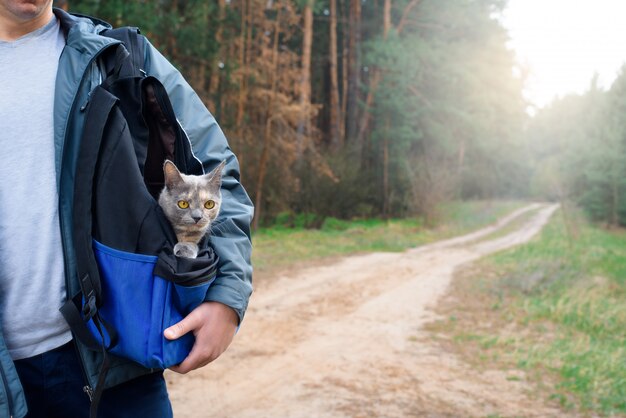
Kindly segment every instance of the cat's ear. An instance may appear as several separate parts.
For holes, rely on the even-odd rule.
[[[227,162],[224,160],[214,169],[209,173],[204,176],[207,182],[211,187],[219,190],[220,186],[221,186],[222,172]]]
[[[179,171],[173,162],[169,160],[166,160],[163,167],[164,172],[165,184],[168,189],[170,189],[184,182],[181,175]]]

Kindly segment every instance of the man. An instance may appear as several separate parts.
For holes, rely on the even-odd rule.
[[[98,35],[108,25],[94,19],[73,16],[52,7],[52,0],[0,0],[0,145],[3,149],[0,156],[0,417],[87,417],[89,408],[89,395],[96,384],[102,357],[76,342],[58,310],[68,296],[79,291],[72,242],[72,194],[77,143],[83,128],[84,114],[81,109],[88,100],[89,92],[102,80],[96,57],[115,40]],[[223,203],[215,235],[211,238],[220,261],[217,278],[208,291],[204,302],[179,323],[163,332],[170,341],[190,332],[195,334],[195,345],[187,358],[172,371],[185,373],[208,364],[228,347],[245,312],[251,291],[251,279],[249,226],[253,210],[249,199],[239,182],[238,164],[215,120],[175,68],[146,41],[145,71],[159,79],[167,89],[177,117],[190,140],[194,153],[206,170],[223,160],[227,161],[222,184]],[[172,413],[161,371],[155,373],[130,362],[114,358],[108,375],[100,408],[100,417],[170,417]]]

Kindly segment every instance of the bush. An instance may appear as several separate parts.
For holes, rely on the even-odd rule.
[[[274,226],[281,227],[292,227],[293,225],[293,217],[294,217],[293,213],[288,211],[284,211],[277,214],[274,221]]]
[[[293,227],[299,229],[312,228],[319,227],[320,222],[316,214],[312,213],[300,213],[294,216],[293,223]]]
[[[338,231],[342,231],[348,229],[350,226],[350,222],[342,220],[332,217],[328,217],[324,219],[322,224],[321,229],[325,231],[333,230]]]

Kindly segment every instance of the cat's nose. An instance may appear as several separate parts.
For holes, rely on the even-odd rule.
[[[192,216],[192,217],[196,224],[197,223],[202,219],[202,216]]]

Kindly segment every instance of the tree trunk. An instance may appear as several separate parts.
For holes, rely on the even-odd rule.
[[[357,139],[360,143],[364,143],[365,139],[365,134],[369,128],[369,124],[371,119],[371,110],[373,106],[374,96],[378,87],[381,77],[381,70],[375,67],[372,71],[373,73],[371,77],[368,89],[368,93],[366,97],[363,116],[361,125],[359,130]]]
[[[360,81],[360,55],[361,33],[361,0],[350,0],[350,6],[349,21],[350,29],[349,46],[348,69],[347,105],[346,114],[346,141],[355,141],[357,133],[357,122]],[[360,148],[360,144],[355,144],[358,151]]]
[[[237,104],[237,108],[235,130],[238,143],[238,157],[240,164],[240,175],[243,182],[243,172],[245,153],[246,148],[244,138],[243,119],[245,108],[245,103],[247,95],[247,73],[248,73],[246,57],[246,46],[247,44],[246,39],[250,24],[250,20],[247,15],[249,7],[249,0],[242,0],[241,13],[241,29],[240,40],[239,63],[241,77]]]
[[[390,199],[389,176],[389,137],[388,133],[390,124],[389,117],[385,117],[384,127],[385,131],[383,141],[383,218],[388,219],[390,211]]]
[[[385,0],[384,2],[383,19],[383,36],[385,40],[387,39],[389,31],[391,27],[391,0]]]
[[[245,18],[242,15],[242,29],[241,38],[240,65],[242,69],[242,77],[239,92],[239,97],[236,118],[237,129],[242,129],[243,118],[245,113],[245,108],[247,99],[249,70],[250,64],[250,57],[252,53],[253,44],[252,39],[253,17],[251,0],[244,0]]]
[[[336,0],[330,0],[330,43],[329,47],[330,75],[330,135],[331,143],[334,149],[340,149],[340,133],[339,122],[340,118],[339,97],[338,75],[337,54],[337,32],[336,28],[337,22]]]
[[[390,119],[389,114],[386,114],[384,124],[383,151],[383,193],[384,201],[383,214],[385,218],[388,218],[390,211],[390,199],[389,176],[389,141]],[[391,25],[391,0],[384,0],[383,29],[383,37],[386,41]]]
[[[297,161],[299,164],[303,150],[303,143],[305,135],[309,135],[310,131],[310,119],[309,119],[311,99],[311,86],[310,75],[311,57],[313,30],[313,16],[312,9],[314,0],[308,0],[303,11],[304,24],[303,33],[302,60],[302,72],[300,86],[300,95],[301,115],[297,130]]]
[[[341,98],[339,128],[339,134],[342,141],[345,141],[346,137],[346,120],[348,81],[348,41],[349,37],[346,28],[349,26],[344,23],[342,26],[342,81]],[[344,0],[340,0],[341,16],[345,23],[346,19]]]
[[[263,197],[262,195],[268,160],[270,143],[272,121],[273,117],[273,103],[276,92],[278,76],[278,48],[280,28],[280,5],[276,5],[277,13],[274,32],[273,47],[271,81],[271,87],[266,104],[265,125],[262,150],[259,164],[259,168],[255,199],[255,213],[253,223],[253,229],[257,231],[259,221],[262,215],[262,209]]]
[[[215,32],[215,41],[217,45],[217,49],[215,57],[211,65],[211,70],[209,86],[210,90],[210,106],[212,111],[216,113],[216,117],[219,119],[221,109],[220,96],[220,79],[221,71],[220,64],[222,59],[221,55],[223,38],[223,27],[225,12],[225,8],[226,4],[225,0],[218,0],[218,17],[217,28]]]

